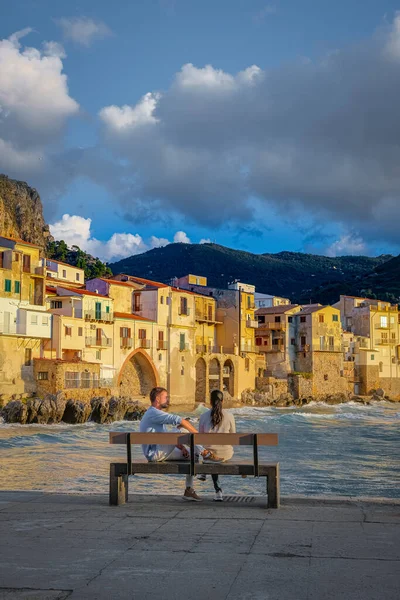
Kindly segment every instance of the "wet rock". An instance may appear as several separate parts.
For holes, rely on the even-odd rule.
[[[92,411],[90,416],[91,420],[101,424],[106,422],[109,410],[109,399],[102,397],[96,397],[91,400],[91,407]]]
[[[44,398],[35,398],[28,400],[27,404],[28,412],[28,423],[48,424],[59,423],[63,417],[66,405],[66,400],[63,392],[59,392],[56,394],[46,394]]]
[[[67,423],[73,424],[84,423],[88,420],[91,413],[91,407],[90,403],[71,399],[67,401],[64,412],[62,420]]]
[[[383,399],[385,395],[385,391],[381,388],[379,388],[375,391],[375,395],[382,399]]]
[[[127,400],[123,397],[119,398],[114,396],[110,398],[108,414],[106,420],[107,424],[115,421],[119,421],[123,420],[127,411]]]
[[[126,404],[126,410],[124,418],[129,421],[135,421],[140,420],[146,411],[147,407],[139,404],[137,401],[132,400],[128,400]]]
[[[329,395],[324,398],[324,402],[330,405],[334,405],[343,403],[348,401],[348,397],[344,394],[342,393],[339,393],[335,394]]]
[[[19,400],[11,400],[3,409],[1,415],[4,419],[6,423],[15,423],[26,424],[27,420],[28,412],[26,404],[25,404]]]

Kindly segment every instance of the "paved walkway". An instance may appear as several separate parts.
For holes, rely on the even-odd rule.
[[[286,498],[280,510],[265,510],[260,498],[244,503],[229,502],[216,504],[209,499],[201,504],[187,503],[177,497],[132,496],[130,503],[121,507],[109,507],[105,495],[61,495],[26,492],[0,492],[0,600],[90,600],[94,599],[181,600],[400,600],[400,501],[391,503],[356,500],[318,500]]]

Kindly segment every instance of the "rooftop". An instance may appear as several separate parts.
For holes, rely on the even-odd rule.
[[[273,314],[283,314],[297,308],[300,308],[300,305],[296,304],[291,304],[289,305],[281,305],[273,307],[260,308],[255,311],[255,315],[258,316]]]
[[[143,321],[154,322],[151,320],[141,316],[129,313],[115,312],[114,313],[114,317],[124,319],[129,319]]]
[[[3,235],[0,235],[0,241],[2,238],[4,239],[15,242],[15,243],[29,246],[40,249],[42,247],[41,246],[36,244],[30,243],[18,238],[15,238]]]

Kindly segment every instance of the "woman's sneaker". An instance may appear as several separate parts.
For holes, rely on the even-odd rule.
[[[222,502],[223,500],[222,490],[219,490],[219,491],[215,493],[214,498],[213,500],[217,502]]]
[[[183,499],[191,501],[200,502],[202,501],[200,497],[198,496],[193,488],[186,488],[183,497]]]
[[[211,451],[207,451],[204,455],[203,453],[203,462],[207,462],[222,463],[227,459],[219,457],[216,455]]]

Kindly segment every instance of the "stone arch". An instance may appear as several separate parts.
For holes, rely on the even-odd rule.
[[[118,385],[121,396],[136,397],[148,395],[152,388],[158,385],[159,377],[155,366],[149,355],[141,349],[136,349],[125,360],[120,370],[118,378]]]
[[[209,364],[209,393],[215,389],[220,389],[221,369],[221,365],[217,358],[213,358]]]
[[[204,359],[200,357],[197,361],[195,366],[196,370],[196,377],[195,400],[197,402],[206,402],[206,396],[207,374],[207,370],[206,363]]]
[[[233,397],[235,397],[235,393],[234,376],[235,375],[233,362],[229,359],[225,361],[223,368],[223,388]]]

